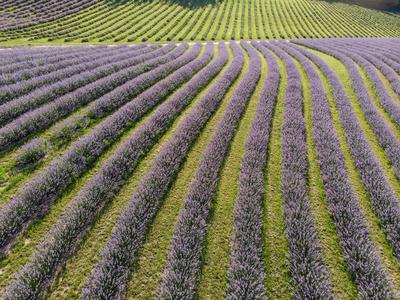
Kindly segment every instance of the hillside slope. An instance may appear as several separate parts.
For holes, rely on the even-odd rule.
[[[282,41],[152,44],[81,47],[35,47],[0,51],[0,241],[0,293],[3,299],[157,299],[251,299],[396,299],[400,285],[400,60],[400,39],[301,39],[290,42]]]
[[[50,8],[45,5],[36,5],[35,13],[29,13],[29,0],[19,1],[14,4],[3,5],[0,11],[0,21],[3,25],[0,34],[0,42],[20,43],[33,42],[37,43],[90,42],[115,43],[153,41],[178,41],[260,39],[314,38],[325,37],[400,37],[400,18],[394,14],[389,15],[377,10],[337,2],[314,0],[229,0],[171,1],[163,0],[145,1],[133,1],[87,0],[79,2],[83,9],[78,12],[73,12],[78,2],[73,2],[67,7],[55,1]],[[63,12],[69,14],[62,17]],[[31,25],[36,22],[41,24]]]
[[[373,8],[382,9],[391,9],[398,8],[400,4],[399,0],[339,0],[346,3],[359,5]],[[336,0],[331,0],[332,3]]]
[[[0,0],[0,28],[3,30],[23,28],[36,24],[48,21],[56,20],[61,17],[78,12],[83,9],[98,2],[98,0],[74,0],[70,1],[64,0],[65,1],[51,0],[40,0],[36,1],[28,0]]]

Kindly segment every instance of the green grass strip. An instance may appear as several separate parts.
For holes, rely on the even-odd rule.
[[[191,180],[200,162],[202,154],[213,134],[213,130],[222,116],[229,102],[229,98],[225,97],[217,111],[207,124],[198,140],[190,151],[186,161],[176,180],[164,202],[163,206],[157,215],[147,237],[132,278],[128,286],[127,297],[131,299],[147,299],[154,298],[156,294],[160,279],[164,269],[168,253],[170,243],[175,230],[175,223],[180,211]],[[232,57],[230,57],[230,61],[216,78],[212,81],[215,82],[231,61]],[[206,89],[198,97],[198,101],[207,91]]]
[[[313,134],[312,113],[311,107],[310,84],[309,80],[305,72],[300,63],[296,61],[299,70],[302,78],[304,106],[304,112],[307,140],[307,159],[309,168],[308,173],[308,182],[311,207],[321,245],[321,252],[326,266],[327,266],[330,280],[335,299],[357,299],[358,296],[356,287],[347,268],[347,265],[344,259],[342,250],[339,243],[339,239],[336,233],[336,228],[333,220],[330,214],[318,163],[317,151]],[[320,75],[327,91],[329,87],[327,80]],[[331,101],[333,101],[332,94],[329,94]]]
[[[371,238],[375,245],[383,266],[394,286],[400,286],[400,263],[395,257],[387,241],[383,230],[380,228],[378,219],[374,213],[372,206],[359,174],[353,161],[346,141],[346,136],[343,128],[341,125],[340,119],[336,105],[332,97],[332,89],[328,87],[329,95],[328,99],[330,102],[331,111],[335,128],[340,142],[340,145],[344,155],[346,168],[348,172],[350,182],[362,208],[371,236]],[[353,90],[348,72],[344,65],[334,58],[328,55],[313,50],[309,50],[321,57],[335,72],[341,81],[350,98],[353,107],[362,127],[366,133],[367,138],[370,142],[375,154],[377,146],[371,143],[371,139],[372,131],[367,129],[366,120],[360,120],[361,108],[357,108],[355,104],[357,100]],[[381,156],[377,156],[379,160]]]
[[[164,138],[156,145],[153,148],[142,162],[140,162],[133,176],[131,177],[112,202],[107,206],[102,214],[95,223],[73,257],[68,260],[63,272],[59,275],[56,282],[51,289],[50,299],[75,299],[79,298],[80,292],[83,286],[85,278],[91,272],[92,268],[99,258],[99,250],[102,249],[111,233],[116,221],[125,205],[130,198],[135,189],[139,183],[142,177],[150,168],[153,160],[159,151],[162,145],[171,133],[169,131]],[[127,137],[132,135],[134,131],[147,121],[151,114],[143,119],[133,128],[124,135]]]
[[[247,138],[247,134],[254,116],[261,90],[266,78],[266,62],[263,60],[262,72],[261,77],[251,98],[245,113],[242,118],[220,176],[216,198],[212,208],[211,217],[206,242],[206,246],[200,279],[198,293],[200,299],[223,299],[225,295],[226,283],[226,277],[230,259],[230,245],[233,226],[233,211],[236,197],[238,190],[238,181],[241,159],[244,153],[244,145]],[[248,57],[246,56],[245,64],[240,77],[236,83],[240,82],[249,65]],[[233,88],[227,96],[229,100]]]
[[[388,125],[400,143],[400,127],[394,122],[389,113],[387,113],[381,104],[378,95],[377,91],[373,84],[370,80],[363,68],[357,65],[357,67],[366,85],[368,91],[378,111],[385,121],[386,125]],[[388,80],[384,76],[378,69],[374,67],[377,73],[386,89],[388,93],[393,99],[395,101],[400,98],[395,93],[392,88]]]
[[[117,196],[110,204],[99,218],[92,228],[77,252],[72,258],[68,260],[65,270],[59,277],[57,282],[53,289],[50,299],[70,298],[78,298],[85,281],[86,276],[89,275],[94,265],[99,260],[99,251],[105,246],[107,239],[110,235],[113,227],[122,210],[131,197],[136,188],[143,176],[150,168],[154,159],[163,146],[173,134],[175,129],[182,120],[199,100],[207,88],[201,92],[175,121],[171,128],[167,132],[148,154],[145,160],[140,163],[137,170]],[[164,227],[157,234],[157,241],[160,233],[163,234]],[[134,282],[136,282],[136,274],[134,274]],[[155,221],[157,225],[158,216]],[[170,202],[166,202],[166,207]],[[167,213],[166,218],[170,217]],[[166,216],[161,213],[162,217]],[[218,52],[216,50],[216,58]],[[146,121],[144,119],[141,124]],[[146,291],[151,291],[146,288]]]
[[[281,78],[276,106],[272,123],[268,159],[266,170],[265,181],[264,214],[264,256],[266,272],[266,288],[267,294],[270,299],[290,299],[292,288],[291,283],[291,279],[289,274],[288,247],[285,231],[285,221],[283,211],[283,197],[281,189],[282,137],[282,127],[284,107],[284,101],[287,84],[287,74],[286,69],[281,59],[277,57],[278,62],[281,74]]]

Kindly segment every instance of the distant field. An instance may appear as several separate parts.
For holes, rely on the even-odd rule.
[[[256,299],[358,299],[396,299],[400,282],[400,39],[302,39],[293,41],[147,44],[124,46],[33,47],[0,50],[0,271],[0,293],[4,299],[117,299],[122,296],[127,299]],[[293,5],[309,2],[292,0]]]
[[[83,42],[100,43],[132,43],[145,42],[226,40],[253,39],[279,39],[335,37],[400,37],[400,17],[396,12],[389,13],[333,1],[313,0],[232,0],[215,1],[211,0],[185,1],[150,0],[124,1],[98,0],[72,1],[54,1],[0,0],[0,42],[4,45],[21,45],[29,43],[45,44],[50,43],[79,43]]]

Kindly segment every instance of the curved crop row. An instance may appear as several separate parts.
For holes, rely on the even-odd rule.
[[[86,61],[101,59],[105,55],[112,55],[119,52],[123,49],[129,52],[128,46],[119,46],[117,47],[95,47],[92,49],[84,49],[78,52],[72,51],[72,54],[60,55],[56,56],[50,55],[46,56],[43,60],[32,62],[33,67],[22,68],[7,74],[3,74],[0,78],[0,86],[16,83],[17,81],[28,80],[34,77],[40,76],[52,73]],[[137,45],[131,47],[137,50],[147,47],[147,45]]]
[[[349,47],[350,49],[355,51],[366,59],[378,69],[382,72],[382,74],[386,77],[395,93],[400,97],[400,85],[396,71],[399,73],[398,71],[400,64],[393,61],[388,61],[385,57],[385,52],[380,58],[380,59],[371,54],[366,51],[361,51],[355,47]],[[393,65],[394,69],[391,69]]]
[[[348,142],[353,159],[360,174],[365,187],[369,194],[374,210],[378,217],[397,258],[400,258],[400,206],[399,201],[390,186],[386,178],[382,169],[374,155],[369,144],[365,139],[362,130],[359,125],[350,105],[349,99],[343,90],[336,77],[328,67],[320,60],[312,59],[321,67],[335,89],[334,91],[343,126],[345,128]],[[331,53],[331,51],[315,42],[297,41],[296,42],[324,52]],[[351,78],[355,78],[354,73],[355,69],[349,69]],[[356,91],[360,87],[354,86]],[[349,65],[350,68],[356,68],[352,65]],[[337,55],[333,51],[332,55]]]
[[[146,174],[123,211],[116,224],[99,261],[88,278],[81,299],[90,299],[102,297],[111,298],[117,297],[124,291],[130,270],[130,265],[137,255],[152,219],[157,212],[163,198],[167,192],[192,145],[200,134],[202,129],[218,107],[226,92],[238,75],[243,65],[243,54],[239,47],[235,43],[231,44],[234,54],[234,60],[218,81],[211,87],[176,130],[174,135],[164,146],[147,174]]]
[[[19,233],[25,223],[40,216],[40,212],[47,207],[59,196],[61,192],[85,171],[110,145],[114,141],[122,134],[123,129],[140,117],[136,114],[129,119],[130,113],[124,118],[120,118],[119,114],[114,114],[111,118],[102,123],[85,138],[77,141],[68,152],[64,154],[61,158],[53,162],[46,170],[37,177],[32,179],[20,194],[15,197],[0,209],[0,246],[3,248],[9,244],[13,236]],[[190,51],[174,61],[165,72],[169,73],[193,60],[197,55],[200,50],[200,44],[188,50]],[[144,74],[151,85],[153,77],[159,80],[160,75],[163,75],[163,71],[155,69],[151,74]],[[131,99],[132,96],[127,93],[129,90],[125,89],[119,91],[120,95],[128,94],[126,100]],[[151,108],[153,103],[147,99],[143,99],[147,106]],[[137,93],[146,86],[137,86]],[[182,45],[184,49],[188,45]],[[144,83],[142,79],[139,83]],[[144,114],[146,112],[138,110]],[[125,112],[124,107],[121,110]]]
[[[34,13],[39,11],[27,5],[25,9],[19,8],[0,10],[0,24],[4,24],[0,33],[0,40],[4,42],[21,39],[41,43],[61,40],[65,42],[77,41],[82,42],[125,42],[140,41],[199,40],[214,39],[218,36],[224,39],[246,38],[250,39],[271,38],[336,37],[398,37],[400,20],[392,15],[354,5],[308,0],[266,0],[264,4],[258,0],[243,1],[239,0],[203,1],[197,4],[171,1],[129,1],[85,0],[94,4],[77,13],[81,1],[75,0],[68,7],[74,14],[62,17],[66,10],[65,0],[57,4],[51,0],[52,4],[42,5],[40,11],[46,10],[47,15]],[[198,26],[195,33],[191,33],[194,26]],[[199,19],[199,24],[195,24],[194,18]],[[37,24],[48,18],[48,22]],[[15,25],[9,25],[11,18]],[[29,10],[31,15],[24,13]]]
[[[17,50],[9,59],[5,59],[6,55],[3,55],[1,60],[0,65],[1,78],[7,78],[8,76],[12,76],[16,73],[23,72],[23,71],[28,72],[36,68],[44,67],[48,67],[61,62],[66,59],[71,59],[78,58],[82,57],[82,53],[88,54],[92,54],[98,51],[101,52],[106,48],[103,46],[99,47],[93,47],[93,49],[86,49],[83,47],[72,48],[67,53],[61,50],[52,52],[44,51],[42,55],[38,57],[31,56],[32,51],[28,51],[29,55],[24,55],[24,53],[19,53]]]
[[[148,57],[155,49],[151,47],[147,47],[143,49],[128,51],[124,50],[117,53],[111,54],[104,59],[99,59],[94,62],[82,63],[58,72],[47,75],[35,77],[27,82],[21,82],[9,87],[3,88],[4,94],[0,96],[4,96],[5,103],[0,106],[0,126],[28,111],[50,102],[60,97],[95,81],[112,74],[123,68],[135,66],[135,62],[140,63],[142,57]]]
[[[108,53],[112,55],[114,48],[102,48],[90,51],[82,49],[82,51],[76,52],[75,55],[66,54],[58,57],[54,60],[50,62],[48,60],[45,64],[38,66],[36,64],[32,67],[24,68],[5,74],[0,75],[0,86],[10,85],[15,83],[18,81],[28,80],[34,77],[52,73],[69,67],[77,64],[99,59]],[[145,45],[137,45],[140,46],[145,47]],[[114,50],[118,50],[122,47],[117,47],[119,48]]]
[[[285,94],[285,106],[282,129],[282,189],[284,200],[284,209],[287,239],[289,246],[290,271],[294,286],[294,298],[332,298],[332,293],[327,271],[322,258],[317,232],[311,210],[307,184],[306,134],[303,116],[303,99],[301,79],[298,69],[291,57],[274,44],[263,42],[263,46],[273,51],[284,61],[288,76],[288,83]]]
[[[177,114],[181,112],[200,89],[216,75],[228,59],[226,53],[221,45],[221,59],[215,61],[198,74],[193,77],[186,87],[181,90],[165,103],[160,106],[147,122],[143,125],[116,150],[114,154],[110,157],[92,180],[83,187],[82,191],[68,208],[56,225],[51,229],[48,236],[33,255],[28,264],[23,267],[16,279],[6,290],[6,298],[22,297],[20,298],[35,297],[42,292],[57,269],[63,263],[73,250],[81,237],[96,217],[101,213],[102,209],[120,189],[126,180],[134,171],[140,160],[166,130]],[[209,63],[213,56],[213,45],[209,44],[199,59],[183,67],[188,75],[192,75],[195,70]],[[162,98],[162,89],[153,89],[152,93],[154,98]],[[138,101],[143,107],[136,110],[147,110],[147,103]],[[133,118],[128,114],[119,113],[118,116],[128,119]]]
[[[249,69],[242,79],[234,93],[224,114],[217,126],[215,132],[204,153],[199,166],[191,182],[189,190],[185,198],[183,207],[180,213],[168,255],[168,259],[161,285],[159,296],[160,299],[170,298],[175,299],[181,298],[188,299],[194,298],[201,264],[201,256],[204,242],[207,232],[210,212],[217,188],[218,178],[231,142],[235,134],[236,128],[260,77],[261,60],[256,50],[243,41],[241,45],[246,49],[250,57]]]
[[[163,65],[180,56],[186,48],[181,46],[172,51],[175,45],[169,45],[146,55],[139,57],[130,61],[131,66],[122,63],[122,70],[110,74],[110,75],[100,79],[61,97],[35,110],[26,113],[0,129],[0,152],[14,145],[21,139],[25,138],[31,134],[44,129],[48,127],[55,122],[80,107],[111,91],[127,81],[149,70],[155,70]],[[117,70],[120,65],[116,63]]]
[[[371,240],[365,220],[357,199],[350,184],[343,157],[333,124],[326,92],[320,77],[315,67],[304,55],[282,42],[280,46],[301,63],[310,81],[310,92],[311,96],[313,128],[319,164],[325,191],[331,213],[336,225],[336,231],[341,239],[340,243],[349,268],[357,284],[360,296],[364,299],[375,297],[386,299],[391,298],[390,284],[385,276],[374,245]]]
[[[83,51],[87,47],[81,46],[77,46],[73,47],[26,47],[10,48],[2,49],[0,61],[0,65],[9,67],[13,65],[21,63],[30,64],[34,65],[42,59],[48,60],[69,53],[73,54]],[[101,45],[97,46],[93,46],[92,50],[100,49],[108,47],[105,45]],[[115,47],[121,47],[120,45]]]
[[[395,40],[388,38],[384,39],[378,38],[369,38],[367,43],[364,42],[367,40],[360,38],[355,38],[350,40],[344,39],[336,39],[334,44],[356,47],[357,50],[361,50],[365,53],[372,55],[380,59],[385,59],[386,56],[390,58],[393,62],[400,63],[400,59],[396,56],[397,52],[400,48],[396,44]]]
[[[0,103],[2,104],[10,101],[14,99],[25,95],[45,85],[43,93],[47,92],[56,96],[61,96],[62,94],[74,89],[75,86],[79,87],[79,80],[83,81],[83,85],[89,74],[93,73],[94,80],[103,74],[110,74],[115,67],[116,71],[130,65],[132,60],[134,61],[139,60],[135,56],[148,53],[155,48],[151,47],[147,47],[142,49],[133,49],[129,51],[124,50],[116,52],[115,59],[112,59],[114,55],[109,55],[111,56],[104,59],[100,59],[95,62],[79,64],[65,70],[62,70],[55,74],[51,74],[39,76],[33,78],[3,87],[0,92]],[[55,89],[50,93],[51,88]],[[98,64],[100,61],[104,65]],[[110,65],[106,67],[107,63]]]
[[[208,43],[122,46],[80,47],[26,48],[11,50],[0,50],[0,69],[9,71],[2,79],[23,78],[19,83],[39,83],[32,91],[0,104],[0,170],[0,293],[4,299],[76,298],[89,299],[205,298],[258,299],[289,297],[296,299],[376,298],[396,299],[399,285],[400,221],[399,186],[395,170],[400,151],[398,126],[394,120],[396,110],[384,105],[384,101],[391,100],[394,109],[399,104],[394,87],[399,39],[333,39],[255,42]],[[171,7],[161,0],[154,2],[154,15],[177,13],[168,26],[152,28],[161,36],[181,38],[190,26],[189,33],[212,38],[217,27],[235,35],[270,34],[296,35],[308,30],[313,25],[297,22],[306,14],[297,14],[294,8],[310,9],[307,13],[324,25],[328,12],[340,18],[330,5],[319,1],[307,6],[303,0],[277,3],[270,7],[260,0],[222,2],[216,7],[207,2],[208,10],[190,7],[177,2]],[[137,30],[138,36],[156,23],[153,18],[140,19],[140,11],[150,11],[147,1],[133,2],[124,0],[109,6],[114,15],[101,26],[113,28]],[[345,19],[353,14],[347,12],[340,27],[315,28],[315,34],[349,28]],[[282,28],[257,28],[271,13]],[[86,12],[85,19],[104,10],[103,4]],[[135,6],[139,15],[129,22],[123,19]],[[67,74],[81,67],[84,77]],[[203,19],[208,13],[211,19],[195,24],[195,17]],[[316,15],[318,7],[326,7],[327,13]],[[224,16],[232,3],[231,20]],[[255,5],[261,9],[257,19],[253,14]],[[176,31],[171,24],[185,25]],[[46,23],[34,27],[48,30]]]
[[[337,53],[342,53],[353,60],[363,68],[376,90],[380,102],[386,111],[397,124],[400,129],[400,108],[386,90],[386,89],[375,68],[381,71],[388,81],[394,92],[400,97],[400,81],[398,75],[381,60],[376,58],[369,54],[359,50],[355,47],[351,45],[346,45],[345,47],[331,46]]]
[[[360,57],[358,57],[353,54],[348,54],[346,50],[338,50],[334,47],[327,47],[324,45],[324,49],[331,55],[341,60],[346,66],[349,71],[350,77],[359,102],[363,110],[366,119],[374,131],[380,144],[383,148],[386,154],[390,160],[397,176],[400,180],[400,142],[397,141],[392,131],[377,110],[366,88],[365,83],[355,65],[351,60],[351,57],[354,57],[355,61],[360,63],[365,69],[372,82],[376,87],[379,98],[382,105],[392,117],[396,123],[400,122],[400,109],[388,93],[382,82],[371,65]],[[344,55],[341,53],[347,53]]]
[[[249,132],[245,147],[245,153],[241,163],[239,183],[239,192],[236,200],[235,213],[233,221],[234,229],[232,240],[231,261],[228,276],[229,283],[227,294],[227,299],[236,299],[245,298],[260,299],[265,298],[265,273],[262,254],[263,248],[262,216],[263,214],[262,201],[264,193],[264,168],[266,163],[272,118],[277,98],[278,88],[280,80],[280,73],[276,58],[268,50],[253,41],[252,45],[262,53],[268,62],[268,76],[264,84],[255,116]]]
[[[400,59],[397,58],[394,52],[399,50],[391,49],[389,42],[388,45],[380,45],[380,47],[376,46],[374,48],[374,44],[366,46],[358,43],[353,43],[353,47],[362,54],[366,54],[376,59],[377,66],[384,63],[394,71],[398,74],[400,74]]]

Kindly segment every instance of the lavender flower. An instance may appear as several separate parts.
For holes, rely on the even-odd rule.
[[[191,182],[189,191],[185,198],[184,205],[177,222],[176,228],[169,251],[167,265],[165,269],[158,297],[160,299],[193,299],[195,294],[200,270],[202,250],[208,227],[208,221],[213,200],[214,200],[220,171],[241,117],[253,93],[260,76],[261,60],[256,50],[244,41],[240,43],[250,55],[250,67],[234,93],[224,114],[218,124],[215,132],[205,151],[199,166]]]
[[[273,112],[276,103],[280,77],[280,72],[275,56],[255,41],[251,44],[262,53],[268,62],[268,76],[264,84],[255,116],[249,132],[245,147],[245,153],[241,165],[239,184],[239,190],[235,205],[234,224],[232,241],[231,260],[228,276],[229,283],[227,299],[266,299],[265,286],[265,274],[263,258],[263,243],[262,238],[263,210],[262,203],[264,191],[264,168],[267,160],[267,156]]]
[[[7,102],[0,106],[0,127],[7,122],[14,119],[22,114],[39,106],[50,102],[66,94],[95,81],[110,75],[127,66],[132,66],[132,62],[138,62],[138,58],[148,55],[153,49],[152,47],[146,47],[138,50],[134,49],[129,51],[125,50],[114,54],[110,54],[105,58],[92,62],[85,62],[60,71],[41,76],[9,86],[3,87],[0,93],[0,102]]]
[[[372,205],[390,244],[397,258],[400,258],[400,209],[399,200],[395,195],[388,182],[381,167],[373,153],[371,147],[367,141],[354,113],[350,104],[350,101],[340,82],[335,74],[323,61],[314,55],[308,54],[309,57],[321,68],[328,78],[334,90],[334,97],[336,101],[342,123],[345,130],[350,152],[359,173],[370,198]],[[324,52],[331,52],[324,47],[319,45],[318,41],[296,41],[296,43],[308,46]]]
[[[189,103],[199,91],[203,87],[219,72],[228,58],[225,47],[222,43],[219,49],[223,52],[220,57],[192,78],[186,86],[178,91],[171,99],[161,105],[146,123],[141,126],[136,132],[123,143],[105,163],[94,178],[85,185],[81,192],[64,213],[59,221],[50,231],[48,236],[33,255],[28,263],[19,272],[16,280],[9,285],[6,292],[6,298],[23,297],[36,297],[44,290],[51,280],[58,267],[62,265],[80,241],[90,225],[101,212],[103,207],[109,202],[120,189],[127,179],[135,170],[139,162],[159,139],[172,123],[175,118]],[[191,77],[198,69],[204,67],[213,57],[213,44],[208,44],[203,54],[197,59],[183,67],[180,74],[176,74],[175,79],[180,78],[185,71],[187,77]],[[152,92],[156,95],[156,89]],[[161,94],[162,89],[158,89]]]
[[[311,210],[307,185],[306,135],[303,114],[303,100],[301,78],[298,69],[291,57],[275,44],[263,42],[263,46],[275,52],[285,63],[288,76],[285,98],[285,106],[282,129],[282,189],[284,200],[284,209],[287,237],[289,248],[290,271],[294,287],[293,297],[297,299],[332,298],[331,286],[328,277],[327,270],[322,258],[318,236]]]
[[[383,270],[374,245],[369,234],[367,225],[360,206],[349,181],[344,159],[333,124],[326,92],[320,77],[315,67],[302,53],[306,52],[309,57],[315,57],[309,52],[305,51],[299,52],[284,42],[278,44],[294,57],[299,60],[308,76],[310,81],[310,88],[312,111],[313,129],[321,175],[330,211],[335,223],[341,246],[349,269],[356,282],[361,298],[366,299],[374,298],[391,299],[390,284]],[[333,73],[326,73],[335,90],[341,90],[342,86],[334,78]],[[342,101],[346,99],[342,93]],[[319,66],[320,61],[314,60]]]
[[[99,125],[86,136],[74,143],[68,151],[64,155],[57,159],[44,171],[30,181],[21,192],[0,209],[0,247],[4,249],[11,241],[14,235],[18,234],[25,223],[39,217],[39,213],[45,213],[44,208],[49,208],[52,202],[56,200],[62,191],[82,175],[105,150],[109,148],[132,123],[136,121],[161,100],[159,95],[155,95],[151,98],[146,96],[153,90],[150,90],[143,94],[140,100],[129,103]],[[178,78],[172,76],[172,80],[161,81],[157,83],[156,87],[163,86],[164,97],[172,90],[178,86],[185,78],[180,75]],[[200,50],[200,45],[192,47],[190,51],[174,62],[179,66],[184,65],[195,58]],[[144,75],[150,80],[154,76],[159,80],[158,74],[161,70],[154,69],[152,74]],[[169,64],[169,70],[173,71],[176,66]],[[185,49],[188,45],[182,45],[181,48]],[[124,95],[129,98],[129,94]],[[168,85],[164,84],[168,81]],[[134,90],[130,86],[130,90]]]
[[[26,113],[0,129],[0,152],[14,146],[16,142],[39,130],[44,130],[61,118],[67,115],[80,107],[113,90],[120,85],[124,83],[129,79],[134,78],[143,73],[180,56],[185,48],[178,48],[170,52],[174,45],[169,45],[153,52],[132,59],[131,63],[122,63],[122,69],[118,71],[118,63],[114,66],[117,72],[110,72],[110,75],[95,81],[72,92],[59,98],[56,100],[41,107]]]
[[[102,252],[101,258],[87,279],[86,284],[81,296],[82,299],[91,299],[106,298],[111,299],[119,297],[125,289],[131,265],[144,241],[145,235],[151,222],[158,210],[162,200],[168,191],[188,152],[207,122],[218,107],[226,92],[240,72],[243,64],[243,59],[241,51],[236,44],[232,43],[234,55],[234,60],[222,76],[208,91],[175,131],[174,135],[162,149],[148,173],[145,175],[131,199],[125,207],[114,228],[111,236]]]

